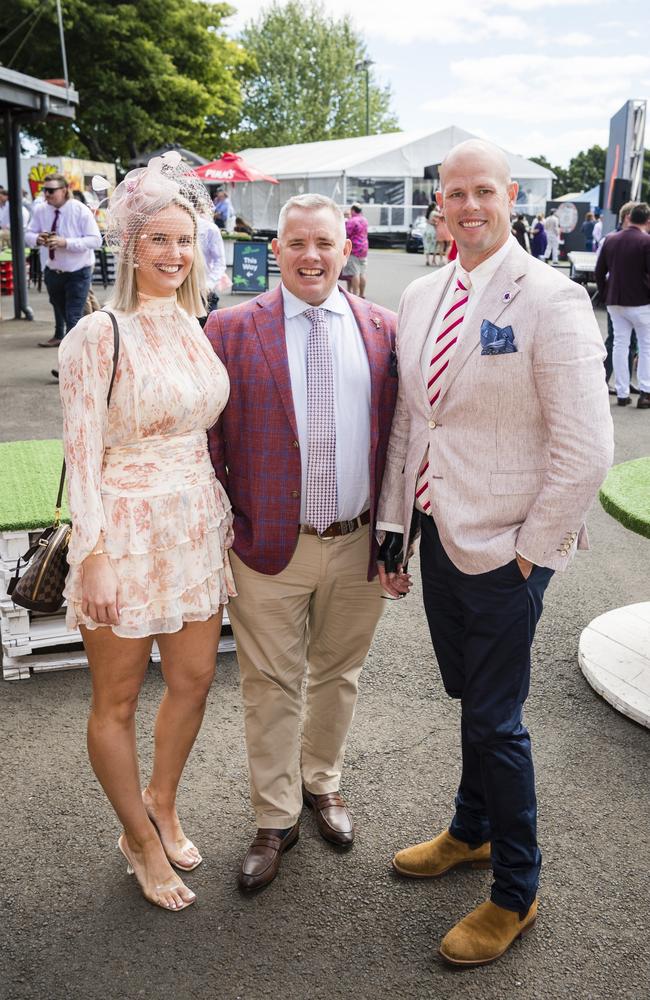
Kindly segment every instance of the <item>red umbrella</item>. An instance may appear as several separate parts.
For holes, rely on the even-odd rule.
[[[226,152],[218,159],[195,168],[193,172],[206,183],[229,183],[255,181],[264,181],[277,184],[278,180],[261,172],[238,155],[231,152]]]

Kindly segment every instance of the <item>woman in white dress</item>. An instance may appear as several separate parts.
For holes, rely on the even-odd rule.
[[[107,395],[113,368],[114,340],[110,317],[102,311],[83,318],[63,340],[59,354],[60,387],[64,416],[64,443],[73,526],[66,589],[68,627],[80,626],[92,677],[92,703],[88,727],[90,762],[124,828],[118,843],[148,902],[178,912],[197,898],[171,867],[189,871],[202,862],[200,852],[184,834],[176,810],[176,794],[181,774],[200,727],[214,671],[224,605],[235,592],[226,551],[232,543],[231,508],[209,460],[206,433],[225,405],[230,391],[227,374],[201,330],[196,315],[201,313],[201,263],[197,248],[197,213],[203,192],[182,174],[173,155],[130,173],[116,189],[109,203],[109,232],[119,251],[118,275],[111,307],[119,327],[118,363],[109,407]],[[136,751],[135,712],[154,637],[158,643],[166,688],[157,714],[153,771],[147,786],[142,790]]]

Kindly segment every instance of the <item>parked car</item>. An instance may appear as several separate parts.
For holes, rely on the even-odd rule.
[[[409,230],[406,240],[406,253],[423,253],[423,235],[427,224],[424,216],[419,216],[412,224]]]

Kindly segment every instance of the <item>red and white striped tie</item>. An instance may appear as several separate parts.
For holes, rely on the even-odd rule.
[[[430,375],[427,384],[428,393],[431,406],[434,406],[441,392],[442,378],[448,366],[456,345],[468,303],[470,283],[464,274],[462,281],[456,276],[456,286],[450,307],[446,312],[442,321],[442,329],[435,341],[433,354],[429,368]],[[429,481],[429,460],[428,451],[418,475],[416,486],[416,499],[424,511],[428,513],[430,506]]]

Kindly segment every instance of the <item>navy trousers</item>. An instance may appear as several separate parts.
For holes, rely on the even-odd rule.
[[[454,837],[474,847],[490,839],[494,877],[491,898],[499,906],[522,913],[528,910],[537,892],[541,859],[536,833],[537,808],[530,737],[522,721],[523,707],[529,691],[530,649],[542,608],[543,594],[554,571],[536,566],[525,581],[515,560],[486,574],[468,575],[459,571],[445,553],[432,517],[423,517],[420,555],[424,603],[433,644],[446,692],[461,701],[462,774],[457,796],[455,813],[449,828]]]
[[[84,313],[84,308],[91,285],[93,269],[89,266],[72,272],[59,272],[47,266],[44,271],[44,279],[48,292],[49,299],[55,313],[55,338],[60,339],[76,325]]]

